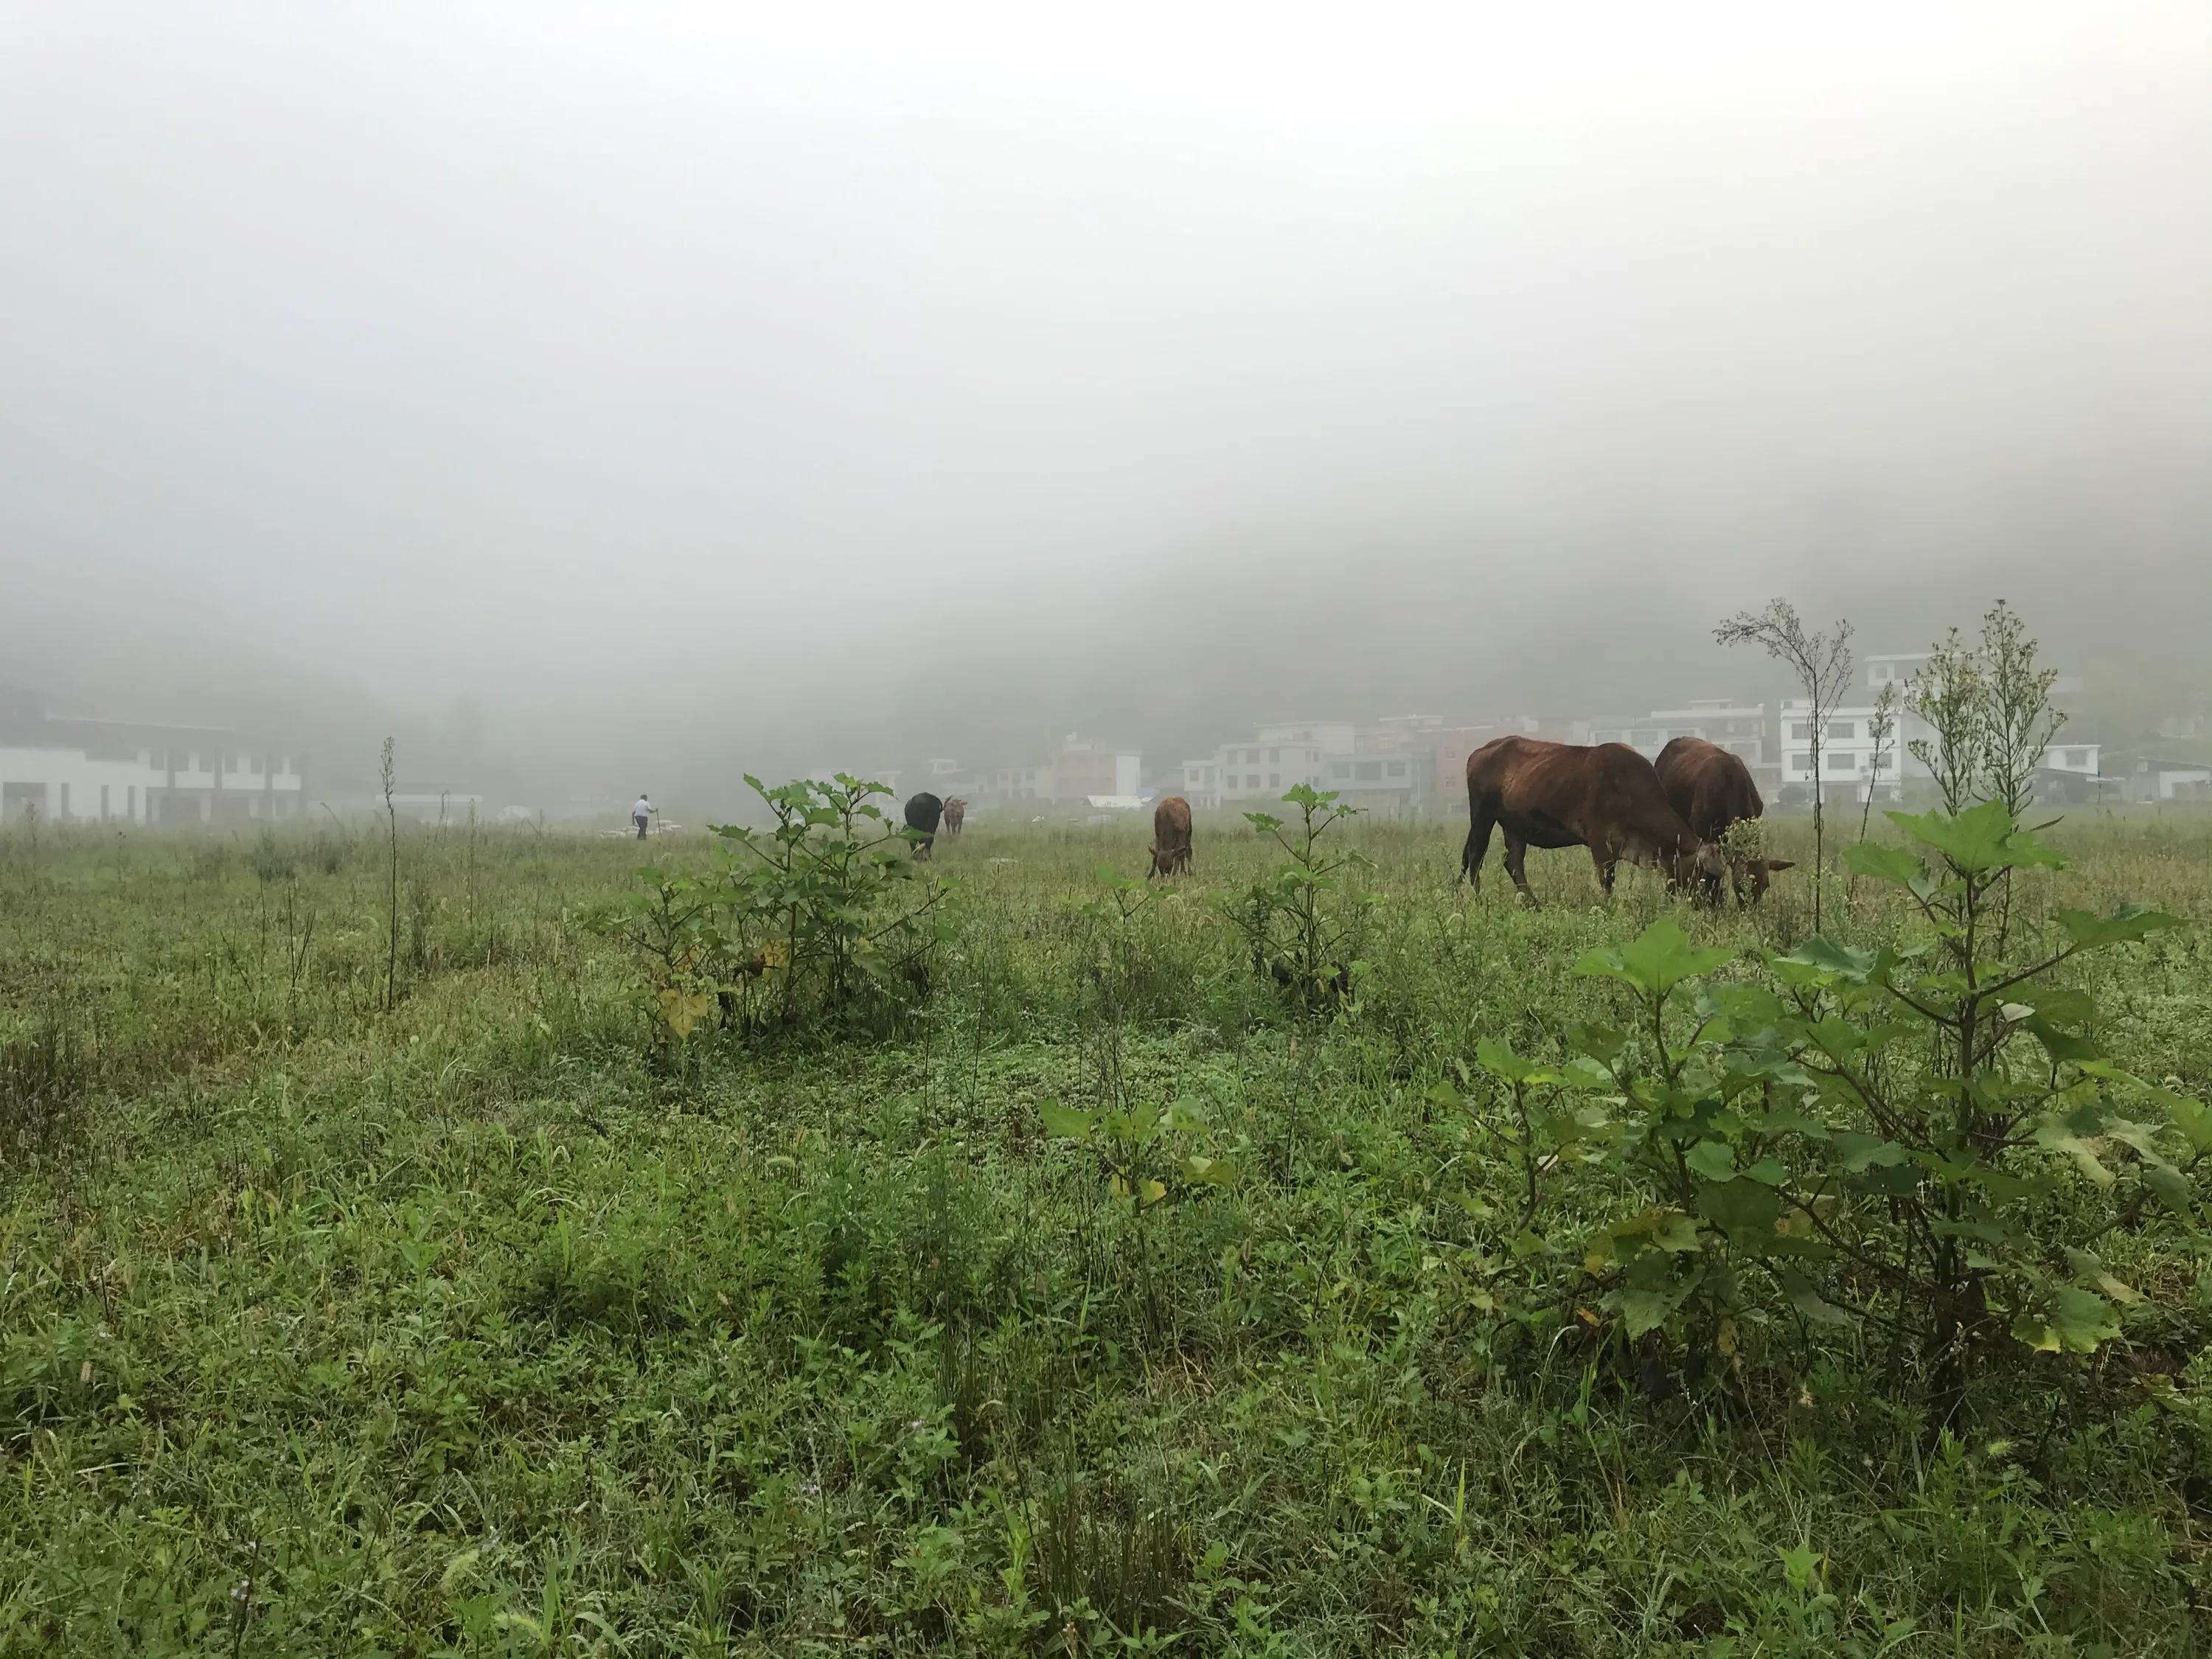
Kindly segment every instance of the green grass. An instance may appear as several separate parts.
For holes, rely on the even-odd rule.
[[[1095,867],[1143,870],[1138,832],[988,830],[939,846],[957,918],[929,998],[882,1031],[745,1046],[702,1030],[671,1065],[649,1066],[635,969],[585,917],[629,879],[635,848],[501,833],[402,836],[399,1006],[386,1012],[383,851],[328,829],[262,840],[10,833],[0,860],[0,1653],[2194,1653],[2212,1648],[2212,1308],[2197,1237],[2169,1221],[2126,1241],[2128,1273],[2148,1294],[2126,1340],[2088,1361],[2024,1356],[1961,1435],[1936,1438],[1861,1339],[1761,1334],[1718,1378],[1512,1297],[1512,1170],[1431,1087],[1486,1035],[1538,1053],[1608,998],[1574,963],[1675,906],[1640,877],[1604,908],[1583,854],[1532,854],[1541,913],[1515,905],[1494,852],[1480,898],[1453,884],[1458,842],[1447,828],[1361,827],[1378,895],[1355,1008],[1298,1023],[1206,902],[1265,868],[1264,848],[1229,821],[1200,824],[1197,870],[1102,967]],[[1112,1076],[1133,1100],[1192,1099],[1243,1176],[1134,1220],[1109,1198],[1090,1153],[1042,1134],[1038,1103],[1094,1103]],[[2212,950],[2200,925],[2096,959],[2106,1042],[2133,1066],[2201,1095],[2212,1079]],[[2023,887],[2022,915],[2129,898],[2212,920],[2212,820],[2082,820],[2055,832],[2075,866]],[[1758,913],[1679,914],[1700,939],[1791,944],[1809,923],[1800,872]],[[1849,938],[1898,938],[1910,923],[1867,892],[1839,899]],[[705,839],[654,849],[663,864],[704,863]]]

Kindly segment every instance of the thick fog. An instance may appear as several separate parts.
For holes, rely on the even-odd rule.
[[[468,733],[524,791],[717,791],[740,769],[1034,757],[1067,729],[1188,753],[1268,714],[1591,713],[1771,685],[1765,666],[1711,644],[1719,614],[1785,593],[1816,618],[1849,614],[1868,647],[1911,647],[2006,593],[2070,665],[2202,684],[2212,580],[2212,9],[2173,3],[1186,8],[159,4],[0,7],[0,678],[88,711],[274,723],[313,744],[321,776],[366,775],[380,732],[449,749]]]

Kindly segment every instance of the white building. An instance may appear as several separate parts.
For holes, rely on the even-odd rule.
[[[1263,728],[1253,740],[1223,746],[1210,762],[1220,778],[1216,805],[1241,805],[1278,802],[1287,790],[1299,784],[1325,788],[1324,749],[1320,743],[1305,738],[1282,738],[1279,728]]]
[[[1830,710],[1821,741],[1820,773],[1824,798],[1838,794],[1853,801],[1895,797],[1900,784],[1929,779],[1930,770],[1912,753],[1912,744],[1932,742],[1933,729],[1909,708],[1904,690],[1930,657],[1924,652],[1874,655],[1864,659],[1864,688],[1878,695],[1882,687],[1895,684],[1899,690],[1892,713],[1893,730],[1878,750],[1871,731],[1877,710],[1871,698]],[[1778,718],[1781,783],[1809,790],[1813,780],[1810,705],[1804,698],[1782,700]],[[2041,767],[2059,790],[2095,791],[2101,777],[2101,744],[2067,740],[2063,730],[2042,757]]]
[[[1032,765],[1023,767],[1000,768],[993,775],[992,793],[994,799],[1003,801],[1035,801],[1048,802],[1054,799],[1055,785],[1054,770],[1050,765]]]
[[[45,715],[30,699],[17,696],[0,708],[0,813],[12,822],[32,811],[50,821],[151,823],[269,819],[299,816],[304,799],[304,755],[251,745],[234,730]]]
[[[1201,759],[1188,760],[1181,763],[1181,792],[1194,810],[1210,810],[1221,805],[1223,768],[1218,750],[1214,756]]]
[[[1427,798],[1435,768],[1432,750],[1386,749],[1370,746],[1357,748],[1351,753],[1331,753],[1323,759],[1323,781],[1319,787],[1336,793],[1343,805],[1384,816],[1408,816],[1419,811]]]
[[[1435,767],[1434,749],[1441,722],[1433,717],[1407,715],[1363,729],[1351,720],[1271,722],[1256,726],[1254,738],[1225,744],[1210,757],[1183,763],[1185,792],[1195,807],[1205,792],[1207,805],[1273,807],[1289,789],[1299,785],[1336,793],[1345,804],[1391,815],[1416,811],[1426,799]]]
[[[2130,799],[2142,802],[2160,802],[2212,799],[2212,766],[2200,760],[2138,757],[2124,780]]]

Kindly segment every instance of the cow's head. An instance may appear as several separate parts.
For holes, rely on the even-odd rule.
[[[1730,873],[1735,890],[1741,897],[1747,894],[1749,902],[1756,903],[1762,900],[1767,890],[1771,875],[1796,867],[1793,860],[1745,857],[1733,860]]]
[[[1673,886],[1690,892],[1696,898],[1709,904],[1718,904],[1729,867],[1719,848],[1715,843],[1693,841],[1679,844],[1668,863],[1668,874]]]

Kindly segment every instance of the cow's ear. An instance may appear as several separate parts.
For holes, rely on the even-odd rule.
[[[1796,867],[1795,861],[1788,860],[1768,860],[1766,866],[1770,873],[1784,871]]]

